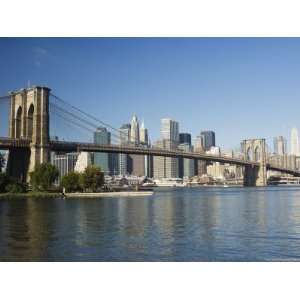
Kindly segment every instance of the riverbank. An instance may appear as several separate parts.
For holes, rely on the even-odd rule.
[[[104,197],[116,197],[121,196],[125,197],[138,196],[149,196],[153,195],[153,191],[120,191],[118,192],[109,192],[89,193],[66,193],[65,196],[67,198],[85,198]]]
[[[0,193],[0,199],[15,198],[25,198],[23,197],[30,198],[52,198],[61,197],[62,194],[61,193],[47,192],[29,192],[25,193]]]

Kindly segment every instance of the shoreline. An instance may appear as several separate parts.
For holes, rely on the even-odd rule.
[[[0,193],[0,199],[5,198],[15,198],[30,197],[34,198],[41,197],[39,198],[59,197],[63,195],[61,193],[47,192],[28,192],[26,193]]]
[[[105,197],[124,196],[128,197],[129,196],[149,196],[153,195],[153,191],[120,191],[118,192],[109,192],[89,193],[65,193],[64,197],[65,196],[67,198],[86,198]]]

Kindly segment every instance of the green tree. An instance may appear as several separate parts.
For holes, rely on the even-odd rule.
[[[66,175],[62,177],[61,182],[61,186],[65,188],[66,190],[66,192],[73,192],[81,190],[80,181],[80,174],[76,172],[71,172]]]
[[[34,171],[30,173],[30,183],[33,189],[37,191],[48,191],[52,188],[55,181],[58,177],[59,173],[58,169],[54,166],[48,163],[43,163],[36,166]]]
[[[2,171],[3,166],[4,168],[5,161],[2,153],[0,153],[0,174]]]
[[[80,178],[80,182],[83,189],[83,190],[95,192],[99,190],[104,183],[104,175],[100,168],[98,167],[92,166],[88,166],[85,170],[81,175]]]
[[[4,173],[0,173],[0,193],[2,193],[6,191],[6,187],[9,183],[9,179],[7,175]]]
[[[26,184],[15,180],[11,180],[10,183],[9,183],[6,185],[5,190],[10,193],[25,193],[27,190],[27,186]]]

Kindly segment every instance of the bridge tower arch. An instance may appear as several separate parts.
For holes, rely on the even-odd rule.
[[[245,159],[249,161],[258,162],[259,166],[255,164],[245,166],[244,173],[244,186],[267,186],[267,180],[266,157],[266,144],[265,139],[248,139],[242,141],[241,146]]]
[[[11,176],[16,177],[24,181],[29,179],[29,172],[33,171],[37,164],[49,161],[50,157],[49,146],[49,99],[50,89],[46,87],[35,86],[33,87],[16,91],[10,93],[10,106],[9,129],[9,137],[15,139],[30,139],[30,151],[26,150],[18,149],[11,150],[9,154],[8,167],[8,172]]]

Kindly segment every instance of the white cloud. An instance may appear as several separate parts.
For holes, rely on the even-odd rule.
[[[37,47],[33,47],[34,61],[34,65],[38,67],[40,67],[42,64],[42,62],[49,54],[48,50],[39,46],[35,46]]]

